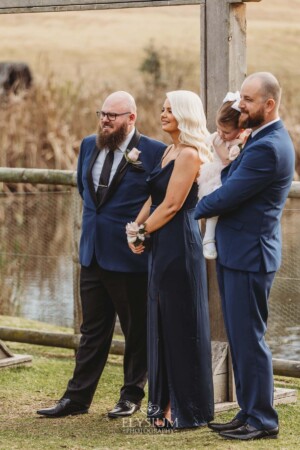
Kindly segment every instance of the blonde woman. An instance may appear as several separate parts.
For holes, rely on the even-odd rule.
[[[209,320],[205,263],[202,251],[202,244],[198,224],[193,218],[198,189],[196,181],[201,164],[211,159],[211,154],[205,144],[209,134],[206,128],[206,121],[201,101],[198,95],[189,91],[174,91],[168,93],[161,112],[162,129],[169,134],[173,142],[166,150],[161,161],[148,178],[149,189],[151,197],[142,209],[135,222],[127,225],[127,235],[130,248],[136,254],[142,253],[145,248],[145,243],[150,235],[151,245],[149,264],[148,324],[148,371],[149,393],[148,416],[157,428],[186,428],[202,426],[212,419],[214,410]]]

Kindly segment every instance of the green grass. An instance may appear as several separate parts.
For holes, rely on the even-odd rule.
[[[122,358],[118,356],[110,356],[97,390],[89,414],[59,419],[47,419],[39,417],[36,413],[37,409],[50,406],[62,396],[74,367],[74,352],[69,350],[14,343],[8,343],[11,350],[17,354],[29,354],[33,356],[32,366],[0,370],[0,450],[22,449],[26,450],[57,449],[79,450],[86,449],[118,449],[122,450],[137,449],[207,449],[260,449],[298,449],[300,444],[299,438],[300,420],[299,411],[300,399],[294,404],[278,406],[280,421],[280,437],[276,440],[255,441],[247,443],[225,441],[207,428],[177,432],[170,434],[160,434],[149,427],[145,419],[144,409],[135,415],[131,421],[109,420],[105,414],[116,402],[122,382]],[[0,316],[0,325],[41,328],[41,324]],[[276,384],[281,387],[288,387],[300,390],[300,380],[281,377],[276,377]],[[216,415],[221,422],[233,417],[234,411]],[[58,328],[47,325],[42,325],[44,329],[53,330]]]

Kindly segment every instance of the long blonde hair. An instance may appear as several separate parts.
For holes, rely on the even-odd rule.
[[[212,153],[207,145],[210,134],[206,127],[206,119],[200,97],[194,92],[183,90],[178,90],[176,91],[168,92],[166,95],[170,103],[173,114],[178,124],[178,129],[180,130],[179,141],[183,144],[191,146],[197,149],[200,158],[203,162],[212,161]]]

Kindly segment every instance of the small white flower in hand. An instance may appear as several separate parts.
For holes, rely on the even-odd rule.
[[[139,225],[135,222],[129,222],[128,224],[127,222],[126,228],[126,232],[127,236],[129,234],[133,235],[132,234],[136,235],[139,229]]]
[[[130,243],[135,243],[137,240],[137,236],[131,236],[127,235],[127,242]]]
[[[145,235],[146,231],[144,223],[140,225],[135,222],[131,222],[126,225],[127,242],[130,244],[134,244],[136,247],[145,241]]]
[[[239,156],[240,152],[240,147],[238,145],[234,145],[230,148],[229,153],[229,155],[228,156],[230,161],[233,161],[234,160]]]
[[[139,241],[144,241],[145,239],[145,234],[142,234],[138,233],[137,235],[137,239],[141,240]]]
[[[139,225],[135,222],[131,222],[126,225],[127,242],[131,243],[136,242],[139,229]]]

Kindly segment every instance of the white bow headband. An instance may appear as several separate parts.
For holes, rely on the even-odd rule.
[[[236,93],[230,92],[228,92],[223,100],[223,103],[230,101],[231,103],[232,101],[234,102],[231,107],[232,108],[240,112],[239,104],[241,99],[239,91],[234,92]]]

